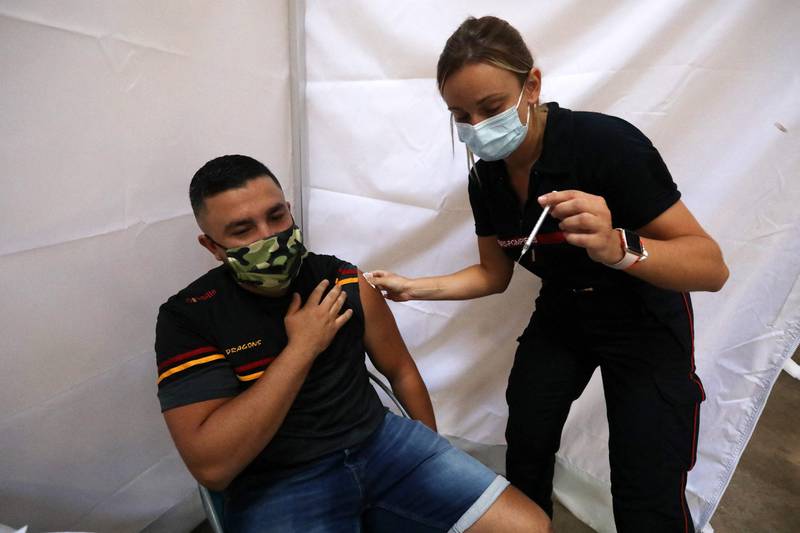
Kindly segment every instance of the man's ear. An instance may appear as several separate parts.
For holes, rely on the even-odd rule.
[[[221,251],[220,247],[215,244],[206,234],[199,234],[198,237],[198,242],[212,254],[216,259],[220,261],[224,261],[225,255],[224,251]]]

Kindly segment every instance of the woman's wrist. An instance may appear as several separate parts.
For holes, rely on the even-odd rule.
[[[624,259],[625,255],[624,243],[621,239],[619,232],[613,228],[610,232],[610,242],[606,249],[610,251],[606,255],[607,260],[600,261],[607,265],[612,265],[617,264]]]
[[[608,266],[614,269],[625,270],[634,265],[648,258],[648,253],[644,246],[643,242],[639,235],[632,231],[620,228],[617,228],[613,231],[618,235],[619,243],[618,245],[622,255],[619,259],[614,262],[603,262]]]

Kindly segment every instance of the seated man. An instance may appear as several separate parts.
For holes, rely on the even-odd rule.
[[[367,283],[356,267],[335,257],[307,253],[277,179],[265,166],[250,157],[231,155],[209,161],[195,174],[190,187],[190,200],[200,230],[199,242],[223,264],[199,278],[160,307],[156,330],[159,399],[169,431],[190,472],[202,485],[225,494],[225,527],[228,532],[357,532],[364,526],[378,532],[411,531],[529,532],[549,530],[548,517],[531,501],[475,459],[458,450],[435,432],[435,420],[427,390],[381,295]],[[377,368],[387,378],[399,400],[417,422],[396,416],[386,410],[369,382],[364,360],[365,350]]]

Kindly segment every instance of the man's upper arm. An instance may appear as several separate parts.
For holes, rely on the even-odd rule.
[[[221,398],[193,403],[167,410],[163,412],[164,419],[176,446],[184,460],[191,470],[191,459],[193,455],[190,451],[192,444],[196,444],[195,439],[196,432],[209,416],[219,407],[232,398]]]
[[[239,393],[239,384],[223,351],[209,338],[197,332],[203,328],[194,322],[178,305],[173,304],[162,306],[157,319],[155,348],[157,364],[157,377],[158,395],[163,411],[190,404],[218,398],[230,397]]]
[[[157,320],[155,349],[157,362],[157,377],[158,395],[165,421],[177,448],[187,465],[192,471],[194,454],[192,448],[196,444],[195,433],[211,413],[238,393],[239,387],[237,380],[224,353],[209,338],[198,333],[201,328],[180,303],[171,302],[161,307]]]
[[[358,275],[359,292],[364,315],[365,326],[364,339],[365,348],[371,360],[377,369],[385,376],[390,379],[405,368],[407,364],[413,362],[392,314],[382,294],[365,280],[363,274],[359,269]]]

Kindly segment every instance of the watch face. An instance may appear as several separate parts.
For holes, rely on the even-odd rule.
[[[628,230],[624,230],[625,234],[626,245],[629,250],[633,253],[641,256],[644,253],[641,241],[639,235],[632,231]]]

